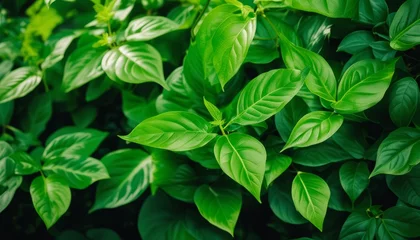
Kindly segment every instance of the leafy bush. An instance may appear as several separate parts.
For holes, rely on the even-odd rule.
[[[420,61],[420,0],[247,0],[181,1],[147,0],[36,0],[3,1],[0,5],[0,123],[2,130],[0,145],[0,206],[3,234],[7,239],[25,239],[30,236],[61,239],[205,239],[406,239],[420,237],[420,98],[418,82]]]

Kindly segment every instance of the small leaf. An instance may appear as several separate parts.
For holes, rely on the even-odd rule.
[[[390,133],[383,141],[380,145],[378,150],[376,162],[375,167],[370,176],[370,178],[379,174],[383,174],[402,175],[410,172],[413,167],[420,163],[420,129],[410,128],[406,127],[404,128],[400,128]]]
[[[206,120],[195,114],[186,112],[167,112],[145,120],[139,124],[136,128],[134,128],[130,134],[125,136],[119,136],[124,140],[147,146],[175,151],[186,151],[201,147],[205,145],[218,135],[211,132],[212,126]]]
[[[100,180],[109,178],[109,176],[106,168],[101,162],[96,159],[88,157],[89,158],[69,156],[64,155],[53,160],[49,160],[43,165],[42,170],[49,175],[57,175],[61,177],[66,180],[67,184],[72,188],[81,189],[85,189],[93,183]]]
[[[368,187],[369,183],[369,170],[367,164],[364,162],[347,162],[340,167],[339,173],[341,185],[345,191],[352,201],[354,203],[363,191]]]
[[[223,230],[229,232],[233,236],[234,231],[236,223],[238,219],[242,204],[242,197],[240,191],[236,189],[224,188],[215,186],[203,185],[197,189],[194,196],[194,201],[201,215],[212,224],[217,227]]]
[[[317,144],[323,142],[332,136],[341,126],[343,122],[343,117],[340,115],[332,112],[320,111],[316,111],[307,114],[299,120],[293,129],[289,138],[286,144],[281,151],[283,151],[289,148],[296,147],[305,147]]]
[[[316,175],[310,173],[298,172],[292,183],[292,198],[297,211],[305,218],[309,221],[322,232],[323,228],[324,219],[327,211],[328,203],[330,196],[330,192],[329,188],[327,184],[323,179]]]
[[[95,202],[90,211],[91,212],[104,208],[115,208],[129,203],[137,199],[147,188],[151,179],[151,173],[152,163],[150,155],[139,149],[122,149],[110,153],[103,157],[101,161],[106,167],[108,170],[110,178],[99,182],[96,191],[96,197]]]
[[[420,42],[420,33],[419,29],[420,25],[420,2],[416,0],[406,0],[400,7],[394,17],[391,24],[390,28],[389,33],[391,40],[390,44],[393,49],[401,51],[405,51],[419,44]]]
[[[400,80],[394,83],[391,87],[389,110],[390,116],[393,122],[399,127],[404,127],[409,125],[416,111],[420,94],[419,93],[419,87],[416,81],[412,77],[408,77]]]
[[[263,181],[266,161],[266,151],[261,142],[254,138],[245,134],[239,133],[234,133],[232,134],[223,136],[218,139],[214,147],[214,152],[216,159],[224,173],[225,173],[231,178],[244,187],[260,202],[260,193]]]
[[[222,112],[213,104],[205,99],[203,96],[204,104],[207,110],[213,118],[213,120],[218,121],[222,121],[223,119]]]
[[[131,21],[125,31],[125,36],[128,41],[148,41],[175,30],[179,27],[176,23],[169,19],[165,17],[157,16],[146,16]]]
[[[114,48],[106,53],[102,60],[102,68],[112,80],[116,81],[119,80],[130,83],[137,84],[147,82],[155,82],[167,89],[169,89],[164,79],[162,61],[160,54],[155,48],[148,44],[137,42],[128,42],[116,48]]]
[[[31,67],[22,67],[14,70],[3,78],[0,82],[0,103],[4,103],[10,101],[14,99],[20,98],[25,96],[35,89],[41,81],[41,72],[35,68]]]
[[[33,204],[38,214],[44,222],[47,228],[48,229],[57,222],[58,219],[66,212],[69,207],[71,200],[71,194],[70,189],[62,178],[56,175],[52,175],[47,178],[40,176],[34,179],[31,184],[30,188],[30,192]]]

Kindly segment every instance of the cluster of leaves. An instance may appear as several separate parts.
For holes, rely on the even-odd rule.
[[[173,2],[162,0],[40,0],[29,2],[23,0],[0,5],[0,124],[3,128],[0,144],[0,213],[7,208],[18,189],[29,193],[34,208],[49,230],[70,208],[72,189],[88,189],[96,191],[95,201],[89,205],[89,214],[114,208],[123,208],[135,201],[140,207],[137,223],[139,235],[144,239],[263,239],[276,237],[282,239],[406,239],[420,237],[420,92],[418,82],[420,63],[418,45],[420,41],[420,0],[218,0]],[[87,230],[83,228],[52,233],[60,239],[121,239],[113,230],[99,228]],[[26,17],[21,17],[21,11],[26,8]]]

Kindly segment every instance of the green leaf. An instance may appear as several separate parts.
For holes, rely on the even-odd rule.
[[[347,114],[357,113],[365,110],[377,104],[383,97],[391,82],[394,71],[396,60],[388,62],[384,62],[377,60],[366,59],[358,62],[350,66],[344,74],[338,88],[337,102],[330,104],[338,113]]]
[[[85,100],[88,102],[95,100],[101,96],[112,87],[112,81],[107,77],[104,78],[102,79],[103,78],[96,79],[88,83],[88,85],[86,93]]]
[[[271,149],[267,151],[267,158],[265,170],[265,174],[264,176],[267,187],[268,186],[277,178],[288,169],[292,162],[292,160],[290,157],[283,154],[277,153],[275,150]]]
[[[3,126],[8,125],[12,117],[14,108],[14,102],[12,101],[8,101],[10,102],[1,103],[0,106],[0,126]]]
[[[407,50],[419,44],[420,42],[420,30],[419,32],[420,24],[420,2],[416,0],[408,0],[402,4],[395,15],[392,21],[390,28],[389,33],[391,40],[391,47],[396,50],[403,51]]]
[[[50,68],[63,59],[66,51],[74,39],[78,37],[81,34],[78,32],[69,31],[71,32],[62,32],[52,36],[48,41],[49,46],[51,43],[52,47],[51,51],[42,63],[41,65],[42,69],[46,69]],[[52,42],[50,39],[53,39]],[[59,37],[58,39],[56,38]]]
[[[369,170],[367,164],[364,162],[347,162],[341,166],[339,171],[340,181],[343,188],[352,201],[354,203],[364,190],[368,187],[369,183]]]
[[[88,105],[87,105],[77,109],[74,112],[73,111],[71,116],[73,121],[75,125],[81,128],[83,128],[87,127],[95,121],[97,114],[96,108]]]
[[[196,114],[185,112],[167,112],[145,120],[138,125],[129,135],[119,137],[127,141],[156,148],[166,149],[173,151],[186,151],[201,147],[205,145],[218,135],[211,132],[212,127],[208,122]]]
[[[48,161],[43,165],[42,169],[46,174],[51,175],[57,175],[61,177],[66,180],[67,184],[72,188],[81,189],[85,189],[93,183],[100,180],[109,178],[107,170],[103,163],[97,160],[98,159],[91,158],[68,156],[64,154],[60,157]]]
[[[390,46],[390,42],[388,41],[376,41],[370,44],[373,54],[377,60],[378,59],[382,61],[386,61],[390,60],[394,58],[397,52],[397,51],[391,48]]]
[[[281,151],[294,147],[305,147],[317,144],[323,142],[332,136],[341,126],[343,122],[343,117],[340,115],[332,112],[320,111],[316,111],[307,114],[299,120],[293,129],[287,142]]]
[[[309,90],[314,94],[330,102],[335,102],[336,98],[337,87],[337,83],[333,72],[330,66],[324,58],[317,54],[301,47],[295,45],[287,39],[284,36],[280,35],[280,41],[282,57],[285,64],[288,68],[292,69],[296,69],[302,71],[309,69],[309,73],[305,80],[306,85]]]
[[[322,232],[323,228],[324,219],[327,211],[328,203],[330,196],[330,192],[329,188],[327,184],[323,179],[316,175],[310,173],[298,172],[292,183],[292,198],[297,211],[305,218],[309,221]]]
[[[420,163],[420,129],[410,128],[406,127],[404,128],[400,128],[390,133],[383,141],[380,145],[378,150],[376,162],[375,167],[370,176],[370,178],[379,174],[383,174],[402,175],[408,173],[415,166]]]
[[[242,125],[249,125],[259,123],[269,118],[281,110],[299,91],[303,84],[303,79],[301,76],[301,72],[296,70],[279,69],[269,71],[258,76],[248,83],[244,89],[240,93],[236,106],[236,116],[233,117],[228,124],[235,123]]]
[[[224,173],[225,173],[231,178],[244,187],[260,202],[260,193],[263,181],[266,161],[266,151],[261,142],[254,138],[245,134],[239,133],[233,133],[233,134],[222,136],[218,139],[214,147],[214,152],[216,159]]]
[[[419,87],[417,83],[414,79],[410,77],[406,77],[394,83],[391,87],[389,110],[390,116],[393,122],[399,127],[405,127],[409,125],[416,111],[418,103],[419,95]]]
[[[101,160],[108,170],[110,178],[99,182],[96,191],[96,197],[95,202],[90,210],[90,212],[105,208],[115,208],[129,203],[137,199],[147,188],[151,179],[152,160],[150,155],[139,149],[122,149],[110,153],[103,157]]]
[[[332,136],[332,140],[342,149],[349,153],[352,157],[356,159],[360,159],[364,158],[365,152],[366,147],[367,149],[368,144],[364,138],[363,134],[353,134],[361,129],[361,125],[347,123],[345,122],[336,133]]]
[[[420,207],[420,165],[416,165],[418,166],[413,167],[411,171],[408,173],[400,176],[396,176],[388,175],[386,179],[389,189],[400,199],[409,204],[413,206]]]
[[[326,17],[318,15],[314,15],[312,16],[308,16],[304,17],[300,20],[298,25],[296,26],[298,34],[302,37],[302,47],[312,51],[318,53],[323,49],[324,43],[325,38],[329,37],[331,32],[332,23],[330,19]]]
[[[48,229],[57,222],[60,217],[66,212],[69,207],[71,200],[71,194],[70,189],[67,185],[64,179],[56,175],[52,175],[47,178],[40,176],[33,180],[30,186],[30,192],[32,200],[34,206],[36,211],[43,221]]]
[[[119,80],[130,83],[137,84],[147,82],[155,82],[167,89],[169,89],[164,79],[162,63],[161,57],[158,51],[149,44],[136,42],[128,42],[116,48],[114,48],[106,53],[102,60],[102,68],[112,80],[116,81]]]
[[[89,229],[86,233],[86,237],[87,235],[88,239],[95,240],[119,240],[121,239],[119,235],[114,231],[110,229],[104,228],[95,228],[93,229]]]
[[[12,176],[6,180],[2,180],[0,184],[0,188],[5,188],[5,190],[0,191],[0,213],[5,209],[6,209],[12,200],[16,191],[20,186],[22,182],[22,177],[20,176]]]
[[[271,209],[278,218],[283,221],[287,223],[294,224],[302,224],[308,222],[296,209],[293,202],[291,194],[291,182],[284,182],[276,181],[268,190],[268,201]]]
[[[102,75],[103,71],[101,65],[102,58],[104,57],[105,52],[105,48],[94,48],[89,45],[85,46],[77,49],[70,55],[65,64],[62,88],[65,92],[69,92],[77,88]]]
[[[157,16],[146,16],[131,21],[125,31],[125,36],[128,41],[148,41],[175,30],[179,28],[178,24],[169,19],[165,17]]]
[[[284,142],[285,141],[286,143],[293,129],[296,124],[303,116],[309,112],[309,109],[305,102],[299,97],[295,97],[279,112],[275,116],[275,124],[276,128]]]
[[[402,206],[398,206],[387,209],[384,213],[377,231],[377,235],[378,239],[386,239],[384,240],[393,239],[398,239],[413,238],[420,237],[420,228],[418,228],[418,224],[420,221],[420,210],[408,207]]]
[[[31,67],[22,67],[14,70],[3,78],[0,82],[0,103],[4,103],[18,98],[24,97],[32,91],[38,86],[41,81],[41,72],[35,68]]]
[[[90,129],[83,129],[79,131],[75,131],[69,130],[70,133],[66,133],[57,136],[50,141],[47,145],[42,157],[46,161],[54,160],[54,159],[62,157],[69,157],[74,156],[87,157],[91,155],[97,148],[107,135],[107,133],[96,130]]]
[[[371,218],[367,215],[366,211],[355,211],[348,217],[341,229],[340,236],[340,240],[374,240],[375,235],[378,224],[378,220],[375,218]]]
[[[382,22],[385,22],[387,18],[389,10],[387,4],[385,0],[360,0],[359,5],[358,20],[364,23],[375,25]]]
[[[285,0],[281,2],[285,5],[285,6],[296,9],[304,11],[313,12],[321,14],[331,18],[352,18],[356,16],[357,12],[358,1],[356,0],[307,0],[293,1],[295,0]]]
[[[200,184],[197,180],[199,178],[195,169],[187,164],[177,164],[179,165],[169,170],[173,173],[167,175],[160,179],[162,183],[158,186],[161,188],[169,195],[173,198],[182,201],[190,203],[194,203],[194,197],[195,191],[199,188]],[[164,159],[167,160],[173,161],[173,159]],[[153,172],[153,176],[156,176],[155,172]],[[154,159],[153,164],[156,162]],[[159,164],[163,164],[160,161]],[[167,166],[161,166],[161,168]],[[153,183],[155,182],[153,179]]]
[[[351,54],[356,54],[366,49],[369,49],[371,42],[372,44],[375,40],[373,35],[370,31],[362,30],[358,30],[360,31],[355,31],[347,35],[341,42],[337,49],[337,52],[343,51],[348,53]],[[367,1],[365,0],[361,0],[361,2],[363,1]]]
[[[222,113],[214,104],[206,100],[204,96],[203,98],[204,104],[207,110],[215,121],[218,122],[222,123],[223,118]],[[219,123],[218,125],[220,125]]]
[[[51,95],[47,94],[40,94],[34,97],[28,104],[28,117],[23,119],[22,128],[25,132],[30,133],[36,137],[38,137],[46,128],[47,124],[52,117],[53,105]]]
[[[220,167],[215,158],[214,151],[214,146],[215,142],[214,140],[208,144],[207,145],[197,149],[191,150],[184,153],[188,156],[188,158],[195,162],[197,162],[202,166],[208,169],[220,169]]]
[[[229,233],[233,236],[236,223],[238,219],[242,204],[242,198],[240,190],[223,187],[211,186],[207,185],[203,185],[197,189],[194,195],[194,201],[201,215],[212,224],[217,227]]]
[[[245,6],[242,10],[242,15],[236,14],[232,14],[224,17],[223,23],[216,29],[211,42],[213,50],[213,64],[222,88],[223,89],[226,84],[237,72],[244,61],[256,30],[256,17],[252,10],[249,6]]]
[[[16,165],[15,166],[14,173],[18,175],[28,175],[32,174],[41,170],[41,165],[39,161],[34,159],[28,154],[25,152],[17,151],[10,155],[9,157],[14,161]]]

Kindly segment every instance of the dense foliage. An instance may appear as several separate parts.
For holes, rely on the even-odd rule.
[[[420,58],[420,1],[416,0],[164,0],[7,0],[0,3],[0,185],[1,239],[26,239],[33,236],[48,239],[157,239],[320,239],[371,240],[420,238],[420,96],[419,92]]]

